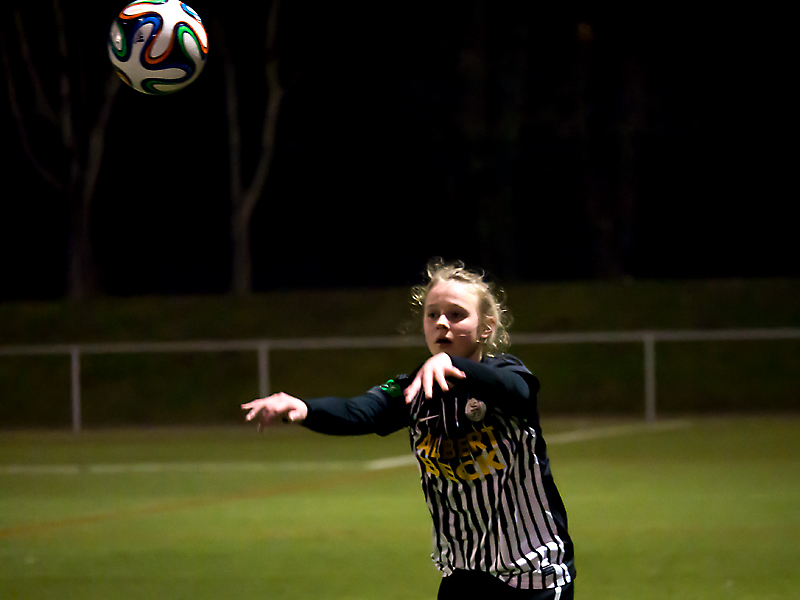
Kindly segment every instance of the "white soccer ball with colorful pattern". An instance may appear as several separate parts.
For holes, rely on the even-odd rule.
[[[112,24],[107,45],[109,57],[120,78],[131,87],[146,94],[161,95],[172,93],[186,87],[198,77],[205,65],[208,49],[207,33],[198,14],[186,4],[177,0],[140,0],[128,4],[119,14]]]

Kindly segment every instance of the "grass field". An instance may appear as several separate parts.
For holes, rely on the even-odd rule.
[[[388,437],[332,438],[285,426],[260,435],[252,427],[92,430],[77,436],[64,432],[0,431],[0,596],[4,599],[260,599],[434,599],[439,577],[429,559],[429,520],[419,487],[417,469],[409,460],[380,460],[408,456],[408,441],[402,433]],[[800,415],[689,418],[648,425],[637,421],[586,419],[551,419],[545,423],[556,478],[567,506],[577,553],[577,597],[583,600],[735,599],[772,600],[797,598],[800,574]]]

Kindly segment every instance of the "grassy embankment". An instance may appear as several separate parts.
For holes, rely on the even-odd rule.
[[[199,297],[102,299],[82,304],[48,302],[0,304],[0,346],[65,343],[395,335],[411,318],[405,289],[341,291],[305,291],[265,294],[248,297]],[[659,329],[705,329],[800,326],[800,280],[735,280],[717,281],[542,284],[507,288],[508,305],[515,319],[511,333]],[[239,404],[258,394],[255,352],[175,354],[95,355],[82,357],[83,419],[87,427],[117,424],[203,424],[239,421]],[[792,409],[800,407],[800,341],[658,343],[657,347],[659,413]],[[541,405],[545,413],[642,413],[643,355],[641,343],[511,347],[542,380]],[[423,347],[380,350],[281,351],[270,354],[272,390],[284,389],[300,396],[358,393],[400,372],[413,368],[426,355]],[[65,356],[0,356],[0,426],[68,426],[70,422],[69,358]]]

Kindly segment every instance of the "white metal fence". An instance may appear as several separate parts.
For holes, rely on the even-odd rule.
[[[0,356],[67,355],[71,360],[71,385],[72,425],[75,433],[79,433],[82,427],[81,406],[81,357],[85,355],[108,354],[218,352],[233,351],[252,351],[256,354],[259,379],[259,393],[262,397],[270,394],[270,372],[269,353],[275,350],[299,350],[397,348],[419,345],[419,340],[408,336],[377,336],[373,337],[339,337],[284,339],[208,340],[168,342],[135,342],[0,346]],[[641,343],[643,348],[644,412],[647,421],[655,421],[657,417],[656,376],[656,343],[666,342],[717,341],[800,340],[800,328],[757,328],[752,329],[700,330],[646,330],[556,333],[520,333],[512,336],[512,345],[543,344],[587,344]]]

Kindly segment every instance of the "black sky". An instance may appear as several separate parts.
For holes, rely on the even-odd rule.
[[[789,107],[790,41],[766,15],[689,18],[650,16],[624,22],[587,15],[554,21],[530,9],[490,2],[402,4],[343,9],[327,2],[283,2],[278,44],[284,93],[273,171],[252,222],[256,290],[405,284],[414,280],[429,256],[442,255],[485,267],[505,281],[544,281],[617,277],[657,278],[798,276],[790,162],[796,129]],[[207,69],[192,86],[170,97],[147,97],[125,88],[117,96],[93,209],[93,240],[104,291],[111,295],[225,293],[230,277],[228,182],[222,65],[211,34]],[[65,293],[67,211],[62,199],[40,179],[24,152],[2,87],[3,211],[0,216],[1,300],[59,298]],[[235,54],[245,138],[255,147],[264,107],[263,58],[264,8],[231,13],[225,5],[200,0],[191,3],[209,27],[220,25]],[[105,56],[105,35],[116,10],[97,2],[98,10],[85,19],[70,6],[68,18],[86,100],[82,106],[88,123],[110,66]],[[33,56],[51,98],[57,95],[55,44],[45,11],[20,4],[23,18],[37,33]],[[58,166],[61,158],[46,120],[32,112],[26,125],[43,161]],[[1,34],[16,61],[15,32],[6,22]],[[27,75],[15,66],[24,98]],[[254,163],[251,151],[242,162],[246,172]]]

